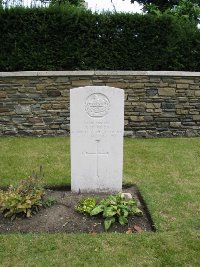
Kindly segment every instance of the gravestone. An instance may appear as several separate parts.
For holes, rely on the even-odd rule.
[[[71,152],[71,188],[73,192],[118,192],[122,190],[123,151],[124,116],[124,91],[121,89],[104,86],[87,86],[71,89],[70,92],[70,130]]]

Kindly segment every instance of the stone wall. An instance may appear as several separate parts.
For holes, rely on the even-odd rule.
[[[6,73],[0,73],[0,135],[64,135],[69,134],[70,124],[69,95],[70,88],[91,85],[104,85],[121,88],[125,90],[125,135],[141,137],[172,136],[200,136],[200,72],[196,73],[186,72],[152,72],[120,71],[67,71],[65,72],[28,72]]]

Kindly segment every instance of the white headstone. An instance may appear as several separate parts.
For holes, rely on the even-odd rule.
[[[124,114],[124,91],[121,89],[104,86],[88,86],[76,88],[70,90],[70,126],[71,148],[71,188],[73,192],[117,192],[122,190],[123,153]]]

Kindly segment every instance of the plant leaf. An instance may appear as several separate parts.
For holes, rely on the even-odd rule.
[[[119,219],[119,223],[122,225],[126,224],[127,222],[128,224],[128,221],[126,217],[122,216],[120,216]]]
[[[117,212],[115,209],[114,211],[112,207],[106,207],[108,208],[104,209],[103,217],[113,217]]]
[[[90,213],[91,216],[97,215],[98,214],[102,212],[103,212],[103,208],[100,204],[99,206],[96,206]]]
[[[26,213],[26,217],[29,218],[31,215],[31,209],[28,209]]]
[[[129,214],[129,212],[128,211],[124,209],[123,212],[124,213],[123,217],[127,217]]]
[[[106,232],[110,227],[115,221],[115,218],[113,217],[109,218],[111,217],[107,218],[104,220],[104,225]]]
[[[139,208],[135,208],[134,213],[134,214],[138,216],[142,216],[143,214],[143,213]]]

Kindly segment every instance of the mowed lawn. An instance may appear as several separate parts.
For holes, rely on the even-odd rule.
[[[0,235],[0,266],[27,266],[56,266],[132,266],[167,266],[171,267],[178,266],[200,266],[200,138],[176,138],[172,139],[125,139],[124,146],[124,183],[133,183],[137,184],[148,206],[157,229],[156,233],[146,232],[134,234],[127,234],[107,233],[95,235],[85,234],[4,234]],[[50,185],[70,184],[70,143],[68,137],[50,137],[46,138],[20,137],[0,137],[0,186],[13,184],[38,170],[40,165],[44,167],[44,183]]]

